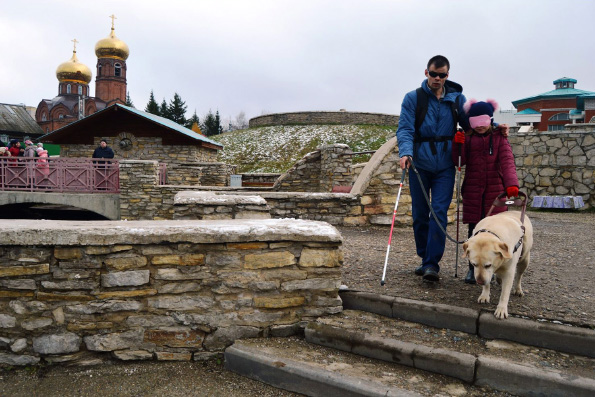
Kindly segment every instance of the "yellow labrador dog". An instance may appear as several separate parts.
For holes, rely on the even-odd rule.
[[[529,219],[525,214],[524,221],[524,231],[521,225],[521,212],[515,211],[509,211],[484,218],[476,225],[473,236],[463,244],[463,254],[474,267],[474,273],[477,284],[482,285],[482,293],[478,299],[478,303],[490,303],[490,282],[494,273],[501,286],[500,299],[494,315],[499,319],[508,318],[508,303],[511,291],[516,295],[523,296],[521,281],[522,276],[530,261],[530,253],[533,243],[533,228]]]

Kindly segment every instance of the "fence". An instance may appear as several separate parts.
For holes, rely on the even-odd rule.
[[[0,159],[0,191],[31,191],[94,193],[119,193],[119,161],[78,158],[40,158],[6,157]]]

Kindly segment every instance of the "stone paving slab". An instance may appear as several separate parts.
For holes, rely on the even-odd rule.
[[[580,396],[595,395],[595,359],[582,356],[571,355],[550,350],[497,340],[486,340],[477,336],[450,330],[433,328],[425,325],[387,318],[371,313],[347,310],[338,315],[324,317],[308,324],[304,333],[308,342],[365,356],[457,378],[473,384],[486,386],[520,395],[534,395],[533,390],[539,395],[575,395]]]
[[[343,290],[340,294],[345,309],[361,310],[382,315],[388,317],[412,321],[436,327],[450,329],[478,335],[485,338],[504,339],[529,345],[547,348],[569,353],[595,357],[595,330],[547,322],[537,322],[532,320],[513,317],[502,320],[496,319],[492,313],[429,302],[425,302],[364,292]]]
[[[166,221],[69,221],[6,219],[0,221],[0,239],[3,245],[103,245],[126,244],[144,244],[170,242],[179,242],[182,235],[187,242],[196,243],[209,243],[255,241],[297,241],[342,242],[342,236],[333,226],[325,222],[290,219],[260,219],[256,220],[242,219],[214,221],[196,221],[188,220]]]
[[[433,396],[437,395],[466,396],[510,396],[485,386],[474,386],[460,380],[402,365],[398,365],[309,343],[296,336],[288,338],[268,338],[239,340],[225,351],[226,368],[245,376],[288,390],[295,390],[296,383],[307,382],[307,386],[297,392],[312,396],[322,395],[324,397],[354,395],[366,396],[370,395],[403,396]],[[318,383],[308,383],[313,381],[329,383],[324,387]]]

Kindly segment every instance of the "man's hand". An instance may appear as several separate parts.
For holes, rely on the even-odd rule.
[[[464,144],[465,142],[465,133],[462,131],[457,131],[455,135],[454,140],[455,143]]]
[[[400,158],[400,167],[402,170],[408,168],[409,168],[409,161],[410,157],[406,156],[404,156]]]
[[[501,134],[505,137],[508,137],[509,135],[509,125],[505,123],[503,124],[499,124],[498,126],[500,129]]]

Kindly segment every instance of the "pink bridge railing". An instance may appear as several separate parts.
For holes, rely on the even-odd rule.
[[[35,158],[13,157],[0,157],[0,191],[32,191],[55,192],[100,193],[119,193],[119,162],[112,159],[107,160],[80,158]]]

